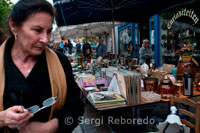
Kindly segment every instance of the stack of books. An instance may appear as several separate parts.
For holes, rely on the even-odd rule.
[[[141,74],[139,73],[126,70],[120,69],[117,73],[117,79],[119,87],[121,94],[125,99],[127,103],[127,105],[140,104],[141,102]]]
[[[118,107],[126,106],[126,103],[124,98],[120,95],[114,92],[110,91],[104,91],[100,92],[93,92],[88,94],[87,97],[87,98],[92,105],[97,109],[101,110],[106,109]]]

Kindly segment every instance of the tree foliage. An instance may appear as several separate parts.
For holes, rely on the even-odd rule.
[[[8,22],[8,18],[11,10],[13,6],[13,2],[12,4],[11,0],[0,0],[0,30],[1,28],[4,32],[8,32],[8,25],[7,27]]]

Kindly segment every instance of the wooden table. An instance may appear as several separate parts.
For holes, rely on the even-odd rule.
[[[112,117],[117,117],[121,116],[135,118],[141,117],[141,107],[148,106],[151,108],[151,107],[156,108],[159,106],[167,107],[166,108],[162,110],[158,110],[161,112],[153,112],[152,114],[151,109],[148,111],[146,111],[146,113],[147,115],[153,117],[153,115],[160,115],[164,114],[164,121],[169,113],[170,105],[169,99],[162,99],[159,101],[157,101],[149,103],[143,103],[132,105],[128,105],[116,107],[111,108],[113,107],[107,108],[97,109],[90,103],[88,101],[86,97],[87,94],[85,92],[81,86],[79,85],[80,88],[83,93],[86,102],[85,104],[87,105],[85,110],[86,110],[87,117],[90,119],[97,119],[99,118],[106,119],[111,116]],[[143,132],[150,131],[150,129],[145,129],[147,125],[139,125],[141,126],[135,125],[114,125],[116,124],[111,125],[105,122],[103,124],[99,126],[94,125],[90,125],[97,131],[101,132],[105,130],[107,132],[111,131],[119,132],[123,132],[128,130],[130,131]],[[200,92],[198,91],[194,91],[194,96],[200,95]],[[187,96],[181,95],[178,97],[189,97]],[[152,131],[156,131],[154,130],[152,129]]]

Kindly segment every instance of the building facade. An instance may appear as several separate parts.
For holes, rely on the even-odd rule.
[[[183,3],[175,7],[171,7],[149,18],[149,20],[142,23],[136,24],[128,23],[124,23],[120,26],[118,26],[118,35],[119,33],[118,42],[119,46],[118,47],[120,54],[125,54],[126,45],[128,41],[132,41],[134,46],[134,50],[130,57],[139,58],[139,49],[141,45],[143,39],[149,39],[152,49],[154,52],[154,63],[158,66],[162,66],[163,63],[173,64],[177,65],[178,61],[180,57],[180,49],[185,45],[190,45],[194,47],[194,56],[198,56],[200,52],[200,7],[199,9],[200,4],[200,0],[192,0],[186,3]]]

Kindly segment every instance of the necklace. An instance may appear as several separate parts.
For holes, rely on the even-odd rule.
[[[37,60],[33,60],[35,59],[27,61],[26,59],[26,62],[23,62],[23,60],[20,60],[20,58],[16,56],[13,56],[13,61],[16,66],[21,72],[22,73],[24,73],[24,75],[29,75],[33,68]]]
[[[28,69],[27,71],[28,75],[30,73],[32,69]]]
[[[31,64],[27,66],[21,65],[23,64],[20,65],[21,69],[19,68],[21,70],[26,72],[27,74],[31,74],[30,73],[32,70],[33,65],[32,67],[33,64],[34,63]],[[23,69],[24,70],[22,70],[22,69]]]

